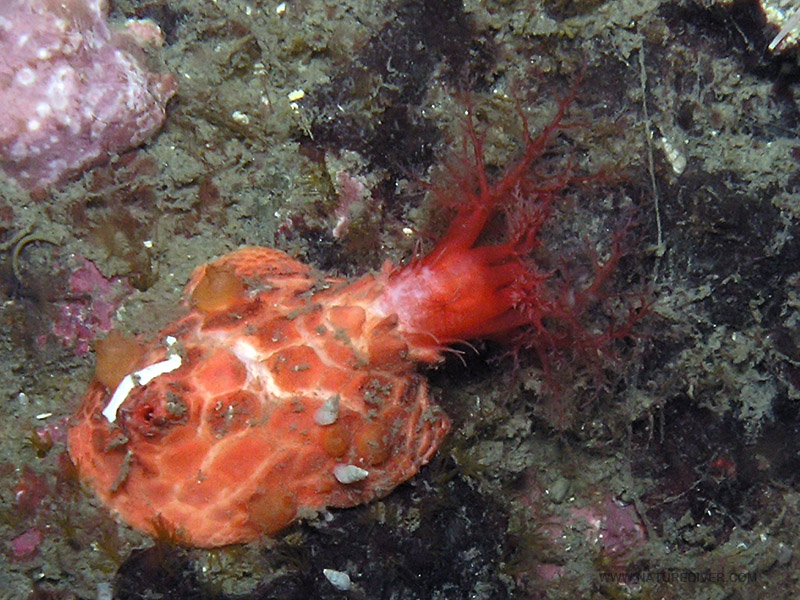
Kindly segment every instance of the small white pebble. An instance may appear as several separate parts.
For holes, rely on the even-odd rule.
[[[293,91],[288,94],[288,100],[291,102],[295,102],[300,100],[305,97],[305,93],[303,90],[299,89]]]
[[[285,13],[286,9],[286,3],[284,2],[279,3],[276,8],[276,12],[278,15],[282,15]]]
[[[351,587],[351,581],[349,575],[345,572],[332,569],[323,569],[323,573],[333,587],[340,591],[348,591]]]
[[[357,466],[353,465],[347,465],[339,464],[334,467],[334,476],[340,483],[345,484],[355,483],[364,479],[369,475],[368,471]]]
[[[338,418],[340,398],[338,394],[328,398],[325,402],[315,413],[314,420],[317,425],[324,426],[334,424]]]
[[[237,122],[245,125],[249,124],[250,120],[249,115],[241,111],[236,110],[231,115],[233,120]]]

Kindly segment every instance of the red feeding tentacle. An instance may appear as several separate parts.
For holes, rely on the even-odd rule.
[[[588,284],[578,284],[564,268],[557,276],[535,265],[530,254],[541,245],[540,232],[552,216],[554,204],[562,190],[571,183],[584,180],[573,176],[571,163],[560,173],[545,178],[532,173],[532,166],[542,156],[551,140],[562,127],[565,115],[578,90],[576,85],[559,103],[555,116],[537,136],[531,137],[524,114],[519,110],[526,141],[525,153],[497,182],[490,182],[484,165],[482,138],[474,126],[471,109],[467,109],[466,136],[472,146],[475,171],[452,186],[462,195],[457,214],[444,236],[431,253],[399,269],[390,269],[386,274],[385,291],[378,300],[378,310],[386,314],[397,314],[399,328],[406,333],[412,352],[426,360],[436,360],[446,344],[474,338],[513,338],[519,345],[536,348],[547,370],[545,355],[548,349],[569,349],[586,356],[619,336],[614,327],[598,334],[584,324],[587,311],[603,298],[605,284],[615,271],[620,257],[619,237],[615,236],[611,257],[603,263],[595,259],[593,277]],[[503,213],[506,229],[506,242],[494,245],[479,246],[479,239],[497,213]],[[450,205],[455,203],[440,190]],[[510,335],[521,328],[522,335]]]
[[[387,314],[397,313],[401,329],[427,342],[420,342],[439,349],[445,344],[477,337],[496,337],[531,322],[530,310],[522,310],[523,304],[550,303],[541,290],[547,276],[526,261],[527,255],[539,244],[538,234],[551,213],[550,207],[555,196],[570,180],[566,175],[543,182],[536,181],[530,173],[532,163],[539,158],[561,125],[568,106],[576,96],[574,91],[561,101],[553,120],[535,137],[530,137],[527,122],[521,112],[526,141],[525,154],[496,183],[490,183],[483,160],[482,139],[474,127],[471,110],[467,111],[466,134],[473,147],[475,171],[470,175],[471,185],[463,181],[456,188],[466,195],[459,204],[459,210],[445,235],[431,253],[389,274],[385,292],[379,301],[380,309]],[[506,242],[498,245],[475,246],[494,214],[505,211],[508,233]]]

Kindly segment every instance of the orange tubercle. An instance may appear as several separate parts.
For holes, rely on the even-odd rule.
[[[198,283],[191,293],[191,301],[194,306],[203,312],[208,313],[227,310],[242,300],[246,289],[241,278],[227,269],[209,265]]]
[[[278,489],[266,489],[253,495],[246,503],[246,507],[249,521],[265,535],[270,536],[274,535],[283,529],[295,519],[298,510],[297,501],[294,494]]]
[[[144,353],[144,346],[133,338],[125,336],[113,329],[105,339],[98,341],[96,345],[96,365],[95,376],[97,380],[110,390],[115,389],[126,375],[131,372],[138,361]]]

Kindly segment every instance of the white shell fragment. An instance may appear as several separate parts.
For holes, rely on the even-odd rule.
[[[687,160],[685,154],[681,151],[677,145],[672,143],[667,137],[663,136],[656,141],[663,151],[675,174],[677,175],[681,175],[687,166]]]
[[[323,569],[323,574],[333,586],[335,588],[340,591],[348,591],[351,587],[351,581],[349,575],[345,572],[332,569]]]
[[[115,422],[118,410],[132,390],[138,385],[145,385],[158,376],[175,371],[182,365],[182,359],[174,347],[177,340],[170,335],[165,341],[167,346],[167,358],[163,361],[148,366],[125,376],[117,387],[108,404],[102,411],[103,416],[111,423]]]
[[[368,471],[357,466],[353,465],[347,465],[339,464],[334,467],[334,476],[340,483],[345,484],[355,483],[364,479],[369,475]]]
[[[339,403],[340,399],[339,395],[334,395],[327,399],[323,405],[315,412],[314,421],[317,425],[324,426],[334,424],[338,418],[339,412]]]

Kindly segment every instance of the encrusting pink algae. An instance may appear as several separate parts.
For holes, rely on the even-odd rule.
[[[0,6],[0,105],[6,107],[0,115],[0,164],[8,176],[27,189],[44,188],[84,169],[105,162],[114,155],[138,146],[150,138],[164,123],[166,104],[176,91],[176,81],[173,75],[149,71],[141,47],[147,44],[158,46],[162,40],[160,28],[150,21],[129,21],[123,31],[109,28],[105,21],[108,10],[107,0],[5,0]]]

